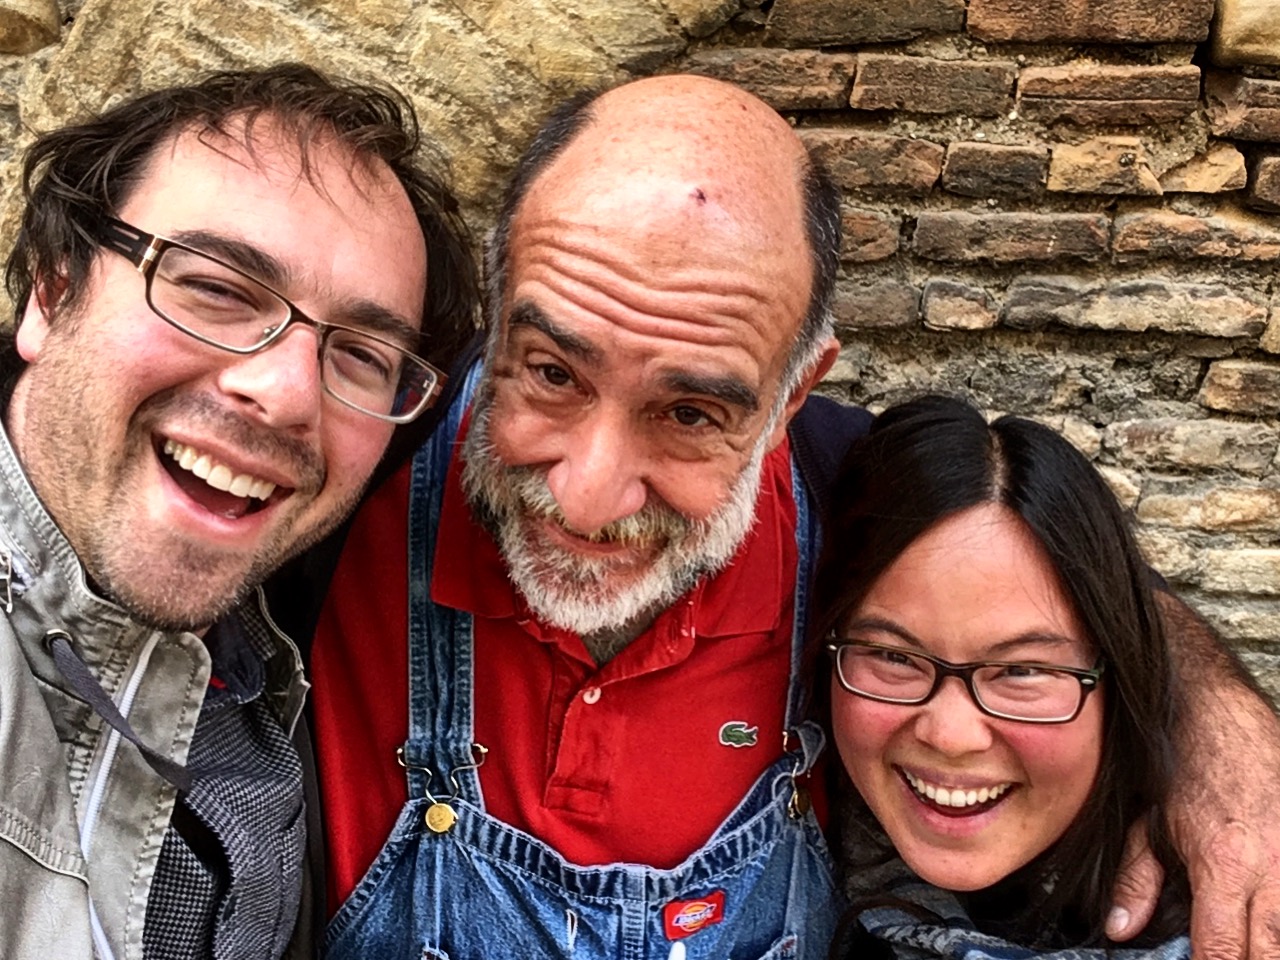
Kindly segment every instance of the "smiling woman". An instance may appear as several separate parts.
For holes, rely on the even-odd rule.
[[[1108,946],[1103,927],[1128,830],[1149,814],[1149,839],[1171,877],[1155,922],[1141,944],[1170,957],[1185,954],[1188,903],[1160,812],[1170,783],[1175,700],[1172,671],[1151,592],[1151,578],[1112,494],[1084,458],[1050,429],[1009,416],[990,424],[962,401],[931,396],[888,410],[849,454],[833,495],[826,550],[817,585],[816,692],[855,795],[842,839],[853,907],[832,956],[966,952],[998,954],[1012,944],[1044,950]]]

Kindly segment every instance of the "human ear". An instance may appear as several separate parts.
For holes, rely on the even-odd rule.
[[[23,360],[29,363],[37,359],[49,334],[55,308],[61,300],[66,285],[65,279],[60,275],[50,282],[38,278],[33,282],[26,306],[15,333],[16,348]]]

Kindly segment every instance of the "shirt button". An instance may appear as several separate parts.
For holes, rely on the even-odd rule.
[[[593,705],[599,701],[602,693],[601,688],[597,686],[592,686],[582,693],[582,700],[589,705]]]

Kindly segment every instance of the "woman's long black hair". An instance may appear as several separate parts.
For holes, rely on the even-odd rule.
[[[928,396],[893,407],[880,416],[847,456],[829,501],[822,559],[815,583],[815,627],[810,646],[815,708],[824,720],[829,719],[830,663],[820,652],[827,635],[846,620],[887,567],[915,540],[946,517],[980,504],[1002,503],[1018,515],[1041,544],[1090,639],[1106,662],[1104,740],[1095,789],[1060,840],[1035,863],[1031,898],[1017,916],[1005,918],[1001,933],[1027,945],[1049,943],[1069,930],[1100,944],[1128,829],[1148,813],[1151,845],[1172,878],[1182,874],[1168,838],[1163,809],[1173,772],[1175,712],[1174,675],[1153,595],[1154,577],[1134,541],[1124,512],[1096,470],[1072,445],[1048,427],[1008,415],[989,424],[970,404],[948,397]],[[1176,879],[1145,939],[1158,940],[1185,930],[1187,902]]]

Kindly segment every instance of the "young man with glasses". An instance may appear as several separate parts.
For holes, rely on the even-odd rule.
[[[316,824],[307,733],[300,719],[306,686],[298,651],[269,619],[257,585],[281,563],[332,531],[358,499],[395,430],[427,409],[443,379],[426,356],[445,363],[471,324],[472,272],[452,198],[423,163],[412,109],[397,93],[330,81],[303,66],[229,74],[147,95],[36,140],[25,162],[27,205],[7,279],[18,311],[0,462],[0,775],[0,954],[8,960],[55,957],[143,958],[307,956],[315,949],[306,835]]]

